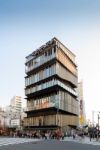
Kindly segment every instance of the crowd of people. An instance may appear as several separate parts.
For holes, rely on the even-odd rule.
[[[62,139],[64,139],[65,135],[64,132],[60,131],[62,130],[48,131],[41,131],[35,130],[37,131],[25,131],[23,132],[19,131],[15,132],[11,132],[10,135],[12,137],[25,137],[32,138],[36,138],[41,139],[39,138],[46,139],[59,139],[57,140]]]
[[[95,138],[97,141],[100,136],[100,130],[99,130],[96,128],[88,128],[87,132],[83,132],[85,131],[83,129],[79,130],[75,129],[71,129],[70,131],[66,132],[62,131],[59,127],[59,129],[53,130],[34,130],[20,131],[21,130],[17,131],[12,131],[8,133],[10,134],[6,134],[11,137],[16,137],[31,138],[46,139],[56,139],[60,140],[61,139],[63,140],[66,136],[69,137],[73,137],[73,139],[77,139],[75,138],[78,137],[84,138],[86,136],[90,138],[90,141]]]
[[[72,136],[74,140],[76,137],[81,137],[82,139],[86,137],[89,137],[90,141],[93,139],[99,140],[100,134],[100,130],[98,128],[94,127],[90,127],[89,129],[89,126],[86,133],[84,130],[84,129],[77,130],[73,130],[72,128],[71,132],[71,136]]]

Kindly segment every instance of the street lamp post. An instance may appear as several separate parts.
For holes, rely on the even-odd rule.
[[[98,119],[97,130],[97,142],[99,139],[99,121],[100,117],[99,114],[100,112],[98,112],[97,119]]]
[[[99,138],[99,122],[100,116],[99,115],[100,111],[98,114],[98,140]]]
[[[98,115],[98,131],[99,129],[99,120],[100,118],[98,113]]]
[[[100,117],[99,114],[100,112],[98,111],[92,111],[92,118],[93,128],[94,126],[94,113],[97,113],[97,123],[96,128],[97,140],[99,140],[99,121]]]
[[[5,132],[6,123],[5,122],[6,116],[4,115],[3,117],[4,121],[3,119],[4,123],[3,121],[4,130]]]
[[[94,111],[92,111],[92,122],[94,128]]]
[[[94,111],[93,109],[92,114],[92,123],[94,128],[94,122],[95,124],[94,117],[95,113],[100,113],[99,111]]]

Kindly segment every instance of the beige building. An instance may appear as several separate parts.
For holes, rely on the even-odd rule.
[[[26,57],[25,70],[26,70],[25,85],[25,92],[27,103],[27,116],[24,121],[24,125],[26,129],[46,129],[44,130],[51,129],[56,129],[59,127],[64,128],[69,126],[73,127],[77,126],[79,121],[78,112],[79,112],[78,107],[77,93],[75,89],[77,88],[78,75],[77,74],[77,66],[75,62],[75,55],[67,48],[56,38],[53,38],[53,39],[30,54]]]
[[[22,106],[22,100],[20,96],[14,96],[11,100],[11,104],[10,104],[13,109],[14,107],[15,112],[21,112]]]
[[[86,124],[86,118],[85,109],[85,105],[83,93],[83,82],[82,81],[78,83],[78,93],[79,107],[79,122],[80,126],[82,126]]]

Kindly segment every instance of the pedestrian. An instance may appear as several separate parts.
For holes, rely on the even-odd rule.
[[[73,138],[74,140],[76,136],[74,132],[73,134]]]
[[[93,136],[92,132],[89,133],[90,140],[90,142]]]

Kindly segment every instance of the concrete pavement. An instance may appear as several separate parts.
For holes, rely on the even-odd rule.
[[[17,144],[2,146],[1,145],[0,150],[100,150],[100,146],[97,145],[83,144],[77,142],[73,142],[61,141],[53,139],[54,140],[45,140],[37,142],[33,142],[25,143]]]
[[[91,142],[89,137],[83,137],[85,138],[77,136],[74,140],[73,137],[65,137],[64,140],[60,140],[63,141],[71,141],[83,144],[87,144],[96,145],[100,145],[100,138],[98,141],[94,138],[95,139],[91,139]]]
[[[8,145],[12,145],[17,144],[24,143],[37,142],[41,140],[39,139],[25,138],[19,138],[15,137],[17,138],[12,137],[14,138],[6,137],[0,137],[0,147],[6,145],[4,146]]]
[[[19,138],[15,137],[17,138],[4,137],[0,137],[0,147],[10,145],[14,145],[24,143],[36,143],[40,141],[42,142],[43,141],[49,141],[53,142],[56,140],[52,139],[48,139],[48,140],[41,139],[27,138]],[[93,139],[90,141],[89,137],[83,137],[85,138],[79,137],[77,136],[74,140],[73,137],[65,137],[64,140],[59,140],[61,141],[57,140],[57,141],[61,142],[62,141],[66,142],[70,141],[75,143],[76,141],[76,143],[85,144],[96,145],[100,146],[100,141],[96,141],[96,139]]]

